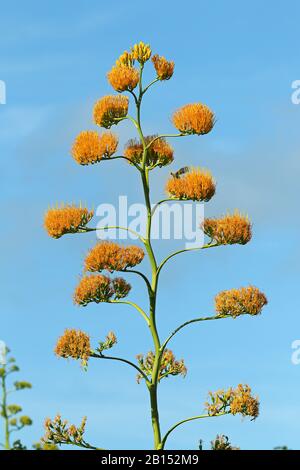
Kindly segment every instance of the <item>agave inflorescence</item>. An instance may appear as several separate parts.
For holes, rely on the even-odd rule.
[[[90,358],[119,361],[134,368],[139,382],[143,380],[149,392],[151,407],[151,418],[155,449],[164,449],[169,436],[178,426],[195,419],[238,414],[256,419],[259,412],[259,399],[253,396],[249,385],[243,385],[211,393],[202,413],[180,421],[162,435],[159,413],[157,390],[163,378],[180,375],[184,377],[187,371],[184,360],[177,360],[168,346],[173,337],[186,326],[193,323],[245,315],[257,316],[267,302],[265,295],[253,286],[221,291],[215,298],[216,314],[191,319],[180,325],[163,342],[158,333],[157,322],[157,296],[160,274],[165,265],[176,255],[189,250],[189,247],[172,253],[158,264],[151,238],[151,223],[157,206],[167,201],[184,200],[208,202],[215,194],[216,184],[211,172],[200,167],[185,167],[173,173],[166,183],[167,197],[153,207],[150,195],[150,170],[171,164],[174,160],[174,151],[167,139],[192,135],[206,135],[212,131],[216,122],[214,112],[205,104],[198,102],[184,105],[173,113],[172,122],[178,132],[174,134],[158,134],[144,135],[141,124],[141,108],[144,95],[156,83],[170,80],[174,73],[175,63],[158,54],[152,55],[151,46],[141,42],[121,54],[107,75],[108,81],[117,94],[105,96],[96,101],[93,112],[94,124],[107,129],[126,120],[132,122],[138,134],[127,142],[123,155],[115,155],[119,138],[110,132],[84,131],[77,136],[72,148],[72,155],[78,164],[85,165],[100,163],[104,160],[124,159],[136,168],[141,179],[147,212],[146,234],[137,237],[142,246],[134,245],[128,246],[108,241],[98,242],[87,254],[84,261],[84,273],[75,290],[74,302],[82,307],[92,303],[125,304],[131,306],[142,316],[153,340],[153,350],[145,354],[138,354],[135,362],[121,357],[107,355],[107,351],[116,344],[116,336],[112,331],[93,349],[90,343],[90,335],[79,330],[68,329],[58,341],[55,350],[58,356],[82,361],[85,369]],[[206,218],[199,228],[208,237],[208,241],[199,250],[225,245],[246,244],[251,240],[252,228],[249,218],[236,211],[219,218]],[[45,217],[45,228],[51,237],[58,238],[65,234],[94,232],[108,227],[92,227],[88,225],[94,213],[85,208],[66,205],[60,208],[49,209]],[[95,448],[87,443],[84,438],[85,419],[79,427],[70,426],[58,416],[53,420],[47,420],[44,444],[72,444],[86,448]],[[147,286],[148,306],[144,309],[131,300],[125,300],[131,291],[131,286],[124,277],[110,277],[114,271],[121,271],[125,276],[129,272],[141,277]],[[143,69],[151,58],[155,77],[144,87],[143,80]],[[216,449],[232,449],[228,440],[225,436],[218,436],[212,445]],[[136,269],[146,255],[150,263],[151,277]],[[129,96],[133,99],[136,115],[129,115]]]

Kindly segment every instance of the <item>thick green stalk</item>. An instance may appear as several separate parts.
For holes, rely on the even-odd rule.
[[[156,305],[157,283],[158,279],[157,274],[157,265],[151,242],[151,228],[152,220],[151,205],[149,189],[148,173],[147,169],[143,169],[142,174],[142,179],[145,199],[147,210],[147,223],[145,241],[145,246],[150,262],[152,274],[151,283],[151,289],[149,293],[150,314],[149,315],[149,325],[154,344],[155,356],[152,373],[152,379],[151,383],[148,387],[150,395],[151,411],[152,424],[154,436],[154,443],[155,449],[160,448],[161,442],[161,437],[159,417],[157,394],[158,378],[161,359],[160,342],[156,324]]]
[[[140,72],[139,97],[136,102],[137,110],[137,126],[143,147],[143,155],[141,167],[141,175],[144,195],[147,212],[147,218],[146,233],[144,239],[144,244],[149,258],[151,269],[151,287],[148,291],[149,295],[149,326],[153,340],[155,353],[155,357],[152,372],[151,383],[147,385],[150,394],[151,416],[154,439],[154,445],[155,449],[161,448],[161,435],[159,417],[157,393],[158,382],[158,378],[161,360],[160,341],[156,325],[156,305],[157,283],[158,279],[157,272],[157,264],[151,242],[152,209],[151,206],[149,182],[149,171],[147,168],[147,148],[141,126],[141,104],[143,95],[142,82],[142,76],[143,66],[141,66]]]
[[[7,413],[7,401],[6,380],[5,382],[6,377],[4,374],[2,377],[2,413],[4,420],[4,439],[5,437],[4,443],[4,447],[6,450],[10,450],[9,429],[9,419]]]

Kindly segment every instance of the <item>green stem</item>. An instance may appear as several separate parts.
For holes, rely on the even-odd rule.
[[[125,363],[129,365],[137,370],[139,374],[143,375],[142,376],[145,380],[147,384],[151,384],[150,383],[147,376],[137,365],[126,359],[114,356],[107,356],[102,354],[96,354],[95,353],[91,354],[91,358],[92,357],[100,359],[104,359],[113,360]]]
[[[113,157],[103,158],[102,161],[109,161],[119,159],[123,159],[127,161],[132,165],[135,166],[140,172],[140,166],[128,158],[124,156],[111,156]]]
[[[169,436],[176,428],[185,423],[188,422],[199,419],[215,417],[223,416],[227,414],[229,414],[229,412],[223,412],[212,416],[214,415],[205,414],[207,415],[200,415],[188,418],[185,419],[177,423],[169,429],[167,433],[165,435],[162,440],[160,449],[164,449],[164,447]]]
[[[157,77],[149,83],[144,89],[142,92],[143,96],[145,94],[150,87],[154,84],[159,81],[159,77],[158,79]]]
[[[149,327],[149,318],[143,309],[135,303],[131,301],[126,300],[128,301],[122,300],[124,301],[118,300],[109,300],[108,303],[112,303],[123,304],[129,305],[135,308],[142,316],[145,320]]]
[[[151,385],[148,387],[150,395],[151,415],[154,438],[154,444],[155,450],[159,448],[161,441],[161,437],[159,417],[157,393],[158,379],[161,361],[160,346],[160,342],[156,324],[156,307],[157,285],[158,278],[157,273],[157,264],[151,242],[151,226],[152,220],[151,205],[149,187],[148,172],[145,168],[142,173],[142,180],[147,211],[147,223],[145,241],[145,246],[150,262],[152,275],[151,284],[151,289],[149,293],[150,314],[149,317],[150,324],[149,325],[154,344],[155,356],[152,373]]]
[[[147,385],[150,397],[151,412],[151,416],[154,439],[154,449],[160,448],[161,442],[161,435],[159,417],[157,393],[158,377],[160,366],[161,357],[160,352],[160,342],[156,324],[156,306],[157,284],[158,279],[157,274],[157,264],[151,242],[151,228],[152,220],[151,205],[149,183],[149,171],[147,168],[147,147],[141,126],[141,104],[143,95],[142,80],[143,65],[140,66],[139,95],[136,105],[137,111],[137,126],[143,148],[143,154],[141,168],[141,176],[145,202],[147,210],[147,218],[146,233],[144,239],[145,248],[150,262],[151,270],[151,284],[148,290],[149,298],[149,326],[154,344],[155,356],[151,378],[151,383]]]
[[[143,277],[141,278],[145,281],[148,291],[149,295],[150,295],[151,289],[151,285],[146,275],[141,272],[137,270],[129,269],[125,269],[124,272],[129,273],[137,274],[138,276]]]
[[[214,247],[219,246],[216,242],[215,244],[208,244],[201,246],[203,247],[188,248],[179,250],[167,256],[161,263],[158,268],[157,272],[158,276],[160,272],[163,267],[170,259],[178,254],[186,252],[200,250]]]
[[[162,354],[170,340],[182,329],[186,326],[193,323],[204,321],[217,320],[225,318],[232,318],[232,316],[230,315],[216,315],[218,316],[202,317],[196,318],[185,322],[175,329],[164,342],[161,348]]]
[[[180,133],[176,134],[164,134],[156,136],[155,138],[148,143],[147,148],[148,150],[154,142],[159,139],[164,138],[172,138],[186,136],[186,134]]]
[[[7,403],[6,382],[6,376],[5,373],[2,377],[2,415],[4,419],[4,437],[5,441],[4,442],[4,447],[6,450],[10,450],[10,441],[9,436],[10,438],[9,425],[9,418],[7,412]]]
[[[157,209],[160,205],[166,202],[180,201],[181,202],[189,201],[189,202],[191,201],[187,199],[171,198],[166,198],[159,201],[153,206],[152,211],[152,217]]]
[[[140,239],[141,242],[144,243],[144,238],[141,236],[135,231],[127,227],[119,226],[107,226],[105,227],[99,227],[93,228],[87,227],[83,227],[80,229],[84,232],[88,232],[100,230],[108,230],[113,229],[124,230],[133,234]]]

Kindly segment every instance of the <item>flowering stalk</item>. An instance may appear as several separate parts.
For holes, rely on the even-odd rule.
[[[2,391],[1,404],[1,410],[0,415],[4,421],[4,442],[0,444],[5,450],[16,449],[24,449],[24,447],[19,440],[15,441],[11,445],[11,433],[22,430],[24,427],[32,425],[32,421],[30,417],[25,415],[19,416],[19,414],[22,410],[21,406],[14,404],[9,404],[7,399],[10,394],[14,392],[26,389],[30,389],[32,387],[30,383],[25,381],[15,381],[11,389],[7,389],[7,380],[9,375],[19,371],[19,367],[15,363],[15,359],[11,356],[0,368],[1,387]],[[6,348],[6,357],[8,354],[10,349]]]
[[[187,370],[183,359],[178,361],[167,346],[173,337],[186,326],[193,323],[228,318],[235,318],[241,315],[258,315],[267,301],[266,297],[254,286],[220,292],[215,299],[216,315],[191,319],[178,326],[165,340],[161,342],[156,323],[156,300],[161,270],[169,260],[181,253],[211,248],[223,245],[248,243],[251,238],[251,225],[248,218],[236,211],[217,219],[205,219],[201,227],[209,241],[201,247],[177,250],[158,263],[152,246],[151,233],[153,215],[160,204],[170,201],[208,201],[214,196],[216,184],[210,172],[201,168],[185,167],[172,174],[166,185],[167,198],[161,200],[152,207],[149,176],[154,168],[165,166],[173,162],[173,149],[165,139],[194,135],[205,135],[211,131],[215,123],[214,113],[203,103],[187,104],[175,112],[172,121],[179,133],[145,136],[141,124],[142,101],[146,92],[157,82],[170,79],[174,71],[174,63],[157,54],[151,58],[157,76],[144,89],[143,84],[144,65],[151,57],[151,47],[141,42],[133,47],[130,52],[124,51],[108,74],[108,80],[117,93],[127,91],[133,98],[137,114],[133,117],[128,114],[129,98],[122,95],[102,97],[94,106],[94,120],[96,124],[107,129],[127,119],[131,121],[137,132],[139,139],[128,142],[123,155],[113,156],[118,144],[117,136],[109,132],[100,135],[94,131],[82,132],[76,139],[71,153],[78,164],[85,165],[115,159],[125,159],[139,171],[147,213],[145,234],[141,236],[127,227],[102,227],[92,228],[87,225],[94,214],[86,208],[69,206],[49,210],[45,218],[45,228],[54,239],[66,234],[79,233],[116,228],[134,233],[143,245],[149,259],[151,271],[150,277],[133,268],[144,259],[144,251],[135,245],[125,247],[113,242],[101,241],[85,257],[84,274],[75,291],[74,301],[77,305],[85,306],[91,302],[102,303],[126,304],[136,309],[148,325],[153,341],[153,351],[137,356],[138,365],[127,359],[105,354],[118,340],[111,331],[95,350],[91,348],[89,335],[81,331],[67,330],[57,343],[55,351],[59,357],[80,359],[86,369],[89,358],[118,361],[129,365],[138,372],[137,381],[145,380],[149,394],[154,444],[155,449],[164,449],[168,437],[177,427],[192,420],[238,413],[255,419],[258,415],[258,399],[253,397],[249,385],[240,385],[235,389],[222,390],[209,394],[211,402],[206,404],[206,413],[181,420],[173,425],[162,437],[158,401],[158,386],[163,378],[178,375],[185,376]],[[58,415],[54,421],[46,420],[46,443],[85,445],[84,435],[85,419],[79,428],[73,425],[69,427]],[[132,287],[122,278],[111,278],[101,273],[108,270],[109,275],[117,271],[136,274],[145,281],[148,293],[149,311],[144,310],[134,302],[125,299]],[[227,444],[222,438],[218,446]],[[140,68],[134,67],[137,61]]]

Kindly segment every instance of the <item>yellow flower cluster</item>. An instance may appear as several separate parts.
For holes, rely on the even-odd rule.
[[[125,51],[124,52],[117,60],[115,65],[120,66],[124,65],[129,67],[133,67],[134,63],[134,59],[132,53]]]
[[[55,355],[65,358],[81,359],[87,361],[90,356],[91,349],[90,346],[90,337],[85,333],[79,330],[71,329],[66,329],[63,335],[59,338],[55,347]]]
[[[171,177],[167,182],[166,187],[166,191],[170,197],[180,199],[194,200],[201,201],[208,201],[214,196],[216,187],[212,176],[210,172],[199,168],[195,168],[190,171],[184,175],[180,177]]]
[[[142,261],[144,257],[144,251],[139,247],[134,245],[130,246],[123,246],[113,242],[107,241],[102,241],[90,250],[85,259],[84,263],[84,267],[86,271],[94,272],[99,271],[106,270],[111,272],[116,271],[123,271],[130,267],[134,267]]]
[[[267,303],[267,299],[265,295],[257,288],[253,286],[243,287],[243,288],[227,290],[221,292],[216,295],[215,300],[215,308],[218,315],[230,315],[234,318],[243,314],[256,315],[260,314],[262,309]]]
[[[160,367],[158,378],[159,382],[163,378],[164,378],[170,375],[176,376],[177,375],[181,375],[185,377],[187,370],[183,359],[178,361],[171,350],[166,349],[163,354]],[[140,369],[144,372],[147,377],[151,378],[155,357],[154,353],[151,351],[144,356],[140,353],[137,357]],[[143,377],[140,373],[137,377],[138,384]]]
[[[132,287],[122,278],[117,278],[113,280],[106,276],[98,274],[100,275],[90,275],[82,277],[75,290],[74,297],[74,303],[75,303],[81,306],[85,306],[89,303],[93,302],[97,303],[104,302],[110,302],[112,299],[115,300],[126,297]]]
[[[156,166],[162,167],[172,163],[173,159],[173,149],[167,142],[164,138],[157,138],[156,139],[157,135],[145,136],[145,141],[146,145],[153,141],[153,142],[147,151],[147,158],[146,162],[147,166],[151,167]],[[130,160],[134,163],[139,164],[142,162],[143,156],[143,145],[139,140],[133,139],[128,142],[124,151],[124,155]]]
[[[214,113],[205,105],[200,103],[196,103],[192,104],[188,104],[182,107],[176,111],[173,115],[172,120],[174,125],[181,133],[186,134],[194,134],[201,135],[209,133],[212,129],[214,125],[215,121]]]
[[[235,244],[244,244],[248,243],[251,239],[252,234],[251,229],[251,224],[247,217],[243,216],[237,211],[232,215],[228,214],[223,217],[218,219],[210,218],[205,219],[202,225],[203,230],[205,234],[220,245]]]
[[[240,414],[243,416],[251,416],[254,420],[259,414],[259,403],[258,398],[251,395],[251,388],[247,385],[239,384],[235,389],[231,388],[224,390],[217,390],[219,391],[209,393],[209,401],[205,405],[206,410],[210,416],[215,416],[223,413]]]
[[[44,445],[69,444],[78,445],[83,444],[82,447],[85,447],[84,435],[86,423],[86,417],[83,418],[80,426],[70,425],[67,420],[62,420],[61,416],[57,415],[52,421],[49,417],[45,421],[45,434],[41,441]],[[48,450],[47,446],[42,448],[45,450]]]
[[[52,208],[47,211],[45,215],[44,222],[44,226],[49,235],[54,238],[59,238],[63,235],[69,233],[74,233],[85,230],[87,224],[92,218],[94,214],[93,211],[88,211],[88,209],[79,207],[71,206],[66,206],[59,208]]]
[[[139,81],[139,74],[138,70],[131,66],[125,65],[115,65],[107,75],[108,80],[112,87],[118,92],[128,91],[132,91],[137,85]]]
[[[83,131],[77,136],[73,145],[71,153],[73,157],[79,164],[84,165],[92,164],[96,163],[100,161],[104,158],[108,158],[112,156],[116,151],[118,144],[118,139],[115,135],[110,132],[106,132],[101,135],[95,131]]]
[[[138,61],[140,64],[144,64],[147,60],[148,61],[151,56],[151,52],[152,52],[149,44],[146,44],[141,41],[140,43],[136,44],[131,48],[131,52],[133,59]]]
[[[129,101],[128,97],[122,95],[112,96],[114,95],[105,96],[96,102],[93,113],[94,117],[94,122],[98,125],[105,128],[109,128],[113,125],[117,125],[119,121],[123,119],[127,116],[128,110]]]
[[[168,80],[172,77],[174,70],[175,65],[173,61],[167,61],[164,56],[160,56],[156,54],[152,57],[152,61],[157,74],[157,78],[160,80]]]

